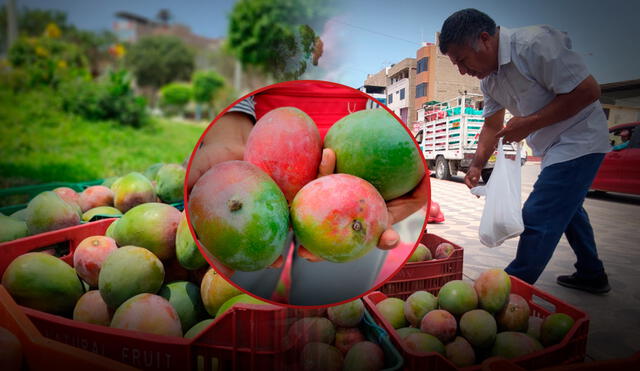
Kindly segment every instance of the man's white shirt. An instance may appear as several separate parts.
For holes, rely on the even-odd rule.
[[[588,77],[589,73],[580,55],[571,49],[571,42],[566,34],[546,25],[513,29],[499,28],[498,70],[481,80],[481,88],[484,95],[484,117],[489,117],[504,107],[516,117],[528,116],[542,109],[554,99],[556,95],[569,93]],[[527,144],[532,148],[534,156],[542,157],[541,168],[554,164],[570,160],[592,153],[607,153],[610,149],[607,121],[600,102],[596,101],[568,119],[556,123],[531,133],[527,138]]]

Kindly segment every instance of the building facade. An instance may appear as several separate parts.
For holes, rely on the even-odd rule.
[[[384,102],[406,125],[416,121],[415,96],[415,85],[416,67],[414,58],[407,58],[399,62],[383,69],[377,73],[368,75],[363,86],[368,90],[362,90],[366,92],[374,91],[378,94],[383,94],[384,98]]]
[[[117,19],[113,24],[113,30],[119,40],[134,43],[144,36],[159,35],[171,35],[180,38],[185,44],[197,49],[206,49],[213,50],[219,48],[223,40],[204,37],[194,34],[189,27],[181,24],[165,24],[132,13],[120,11],[115,14]]]
[[[449,58],[441,53],[437,43],[423,43],[422,47],[417,50],[416,55],[416,80],[415,103],[416,110],[421,109],[425,103],[433,101],[443,102],[454,98],[464,93],[481,94],[480,87],[480,80],[474,77],[460,74],[458,68],[451,62]],[[436,33],[436,41],[440,36]]]
[[[400,117],[411,130],[415,123],[422,119],[419,112],[426,103],[434,101],[443,102],[457,97],[465,93],[480,94],[480,81],[474,77],[461,75],[448,57],[440,53],[437,43],[424,43],[416,52],[416,58],[407,58],[376,73],[368,75],[363,86],[365,92],[374,91],[379,92],[384,87],[386,102],[383,102]],[[438,40],[438,33],[435,40]]]
[[[629,80],[603,84],[600,85],[601,95],[600,100],[608,120],[609,127],[625,123],[640,121],[640,80]]]

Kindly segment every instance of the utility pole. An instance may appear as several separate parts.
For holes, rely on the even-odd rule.
[[[13,43],[17,40],[18,34],[18,26],[16,8],[16,0],[7,0],[7,50],[6,48],[7,54]]]
[[[243,75],[242,66],[239,60],[237,59],[235,60],[234,71],[234,80],[233,78],[234,84],[234,88],[236,92],[240,92],[240,91],[242,84]]]

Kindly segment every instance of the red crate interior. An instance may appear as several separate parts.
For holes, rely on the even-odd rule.
[[[436,259],[428,261],[406,263],[398,273],[387,281],[379,290],[388,296],[400,298],[404,300],[412,293],[416,291],[427,291],[435,294],[443,285],[452,280],[462,279],[464,251],[462,247],[434,234],[425,233],[420,241],[431,251],[432,256],[435,256],[435,249],[440,243],[447,242],[452,244],[455,248],[454,252],[449,258],[443,259]]]
[[[544,317],[551,313],[558,312],[564,313],[572,317],[575,321],[574,325],[565,338],[558,344],[545,348],[541,351],[510,360],[516,364],[527,369],[536,369],[553,365],[568,364],[583,361],[586,354],[586,348],[589,320],[588,314],[538,289],[515,277],[511,276],[511,293],[520,295],[527,301],[531,309],[531,315],[540,317]],[[365,305],[372,314],[376,322],[388,332],[394,345],[400,350],[405,359],[405,365],[407,369],[456,370],[455,366],[444,357],[438,353],[422,354],[414,352],[405,346],[395,329],[385,320],[377,309],[376,304],[389,297],[382,292],[374,292],[364,296]],[[480,364],[463,369],[477,371],[481,370]],[[437,291],[432,293],[437,296]]]

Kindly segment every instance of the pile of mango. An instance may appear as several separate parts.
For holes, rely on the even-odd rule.
[[[465,367],[481,363],[485,359],[492,356],[513,358],[537,352],[562,341],[573,327],[575,320],[565,313],[553,313],[543,318],[533,314],[528,302],[521,296],[511,292],[511,279],[502,269],[491,269],[483,272],[473,284],[462,280],[456,280],[446,283],[440,290],[437,297],[426,291],[416,291],[404,301],[398,298],[387,298],[376,304],[377,309],[387,323],[395,329],[407,348],[418,354],[438,352],[458,367]]]
[[[389,113],[383,109],[357,111],[342,118],[331,127],[323,141],[314,122],[305,112],[293,107],[281,107],[266,113],[255,125],[248,137],[243,160],[225,161],[215,165],[198,179],[189,195],[188,206],[191,222],[200,242],[222,264],[236,271],[257,271],[272,265],[281,254],[288,231],[291,227],[300,244],[313,254],[327,261],[341,263],[355,260],[363,256],[376,246],[382,233],[389,225],[388,209],[385,202],[404,195],[416,187],[425,174],[423,159],[409,132]],[[323,149],[331,149],[335,155],[335,173],[317,177],[323,156]]]
[[[435,247],[434,254],[425,244],[419,243],[418,245],[412,254],[407,261],[409,263],[436,260],[442,259],[446,259],[452,256],[456,248],[450,243],[446,242],[442,242]]]
[[[367,339],[364,331],[366,326],[364,322],[365,308],[361,298],[352,301],[325,309],[306,310],[307,317],[294,319],[288,330],[287,344],[296,354],[299,362],[295,368],[308,371],[315,370],[333,370],[337,371],[348,370],[381,370],[385,368],[385,354],[379,343]]]
[[[241,292],[210,268],[198,249],[189,231],[185,215],[171,205],[151,202],[135,206],[111,223],[104,235],[88,237],[73,248],[73,267],[55,256],[42,252],[31,252],[20,256],[10,263],[2,276],[2,283],[19,305],[93,324],[161,335],[193,337],[234,304],[241,302],[269,305]]]
[[[91,220],[97,215],[120,216],[138,204],[153,202],[176,203],[183,200],[183,186],[186,172],[185,168],[178,164],[167,164],[159,163],[151,166],[143,173],[132,172],[121,177],[106,178],[102,185],[90,186],[79,193],[68,187],[62,187],[40,193],[30,200],[26,208],[15,212],[9,216],[0,214],[0,243],[80,224]]]

